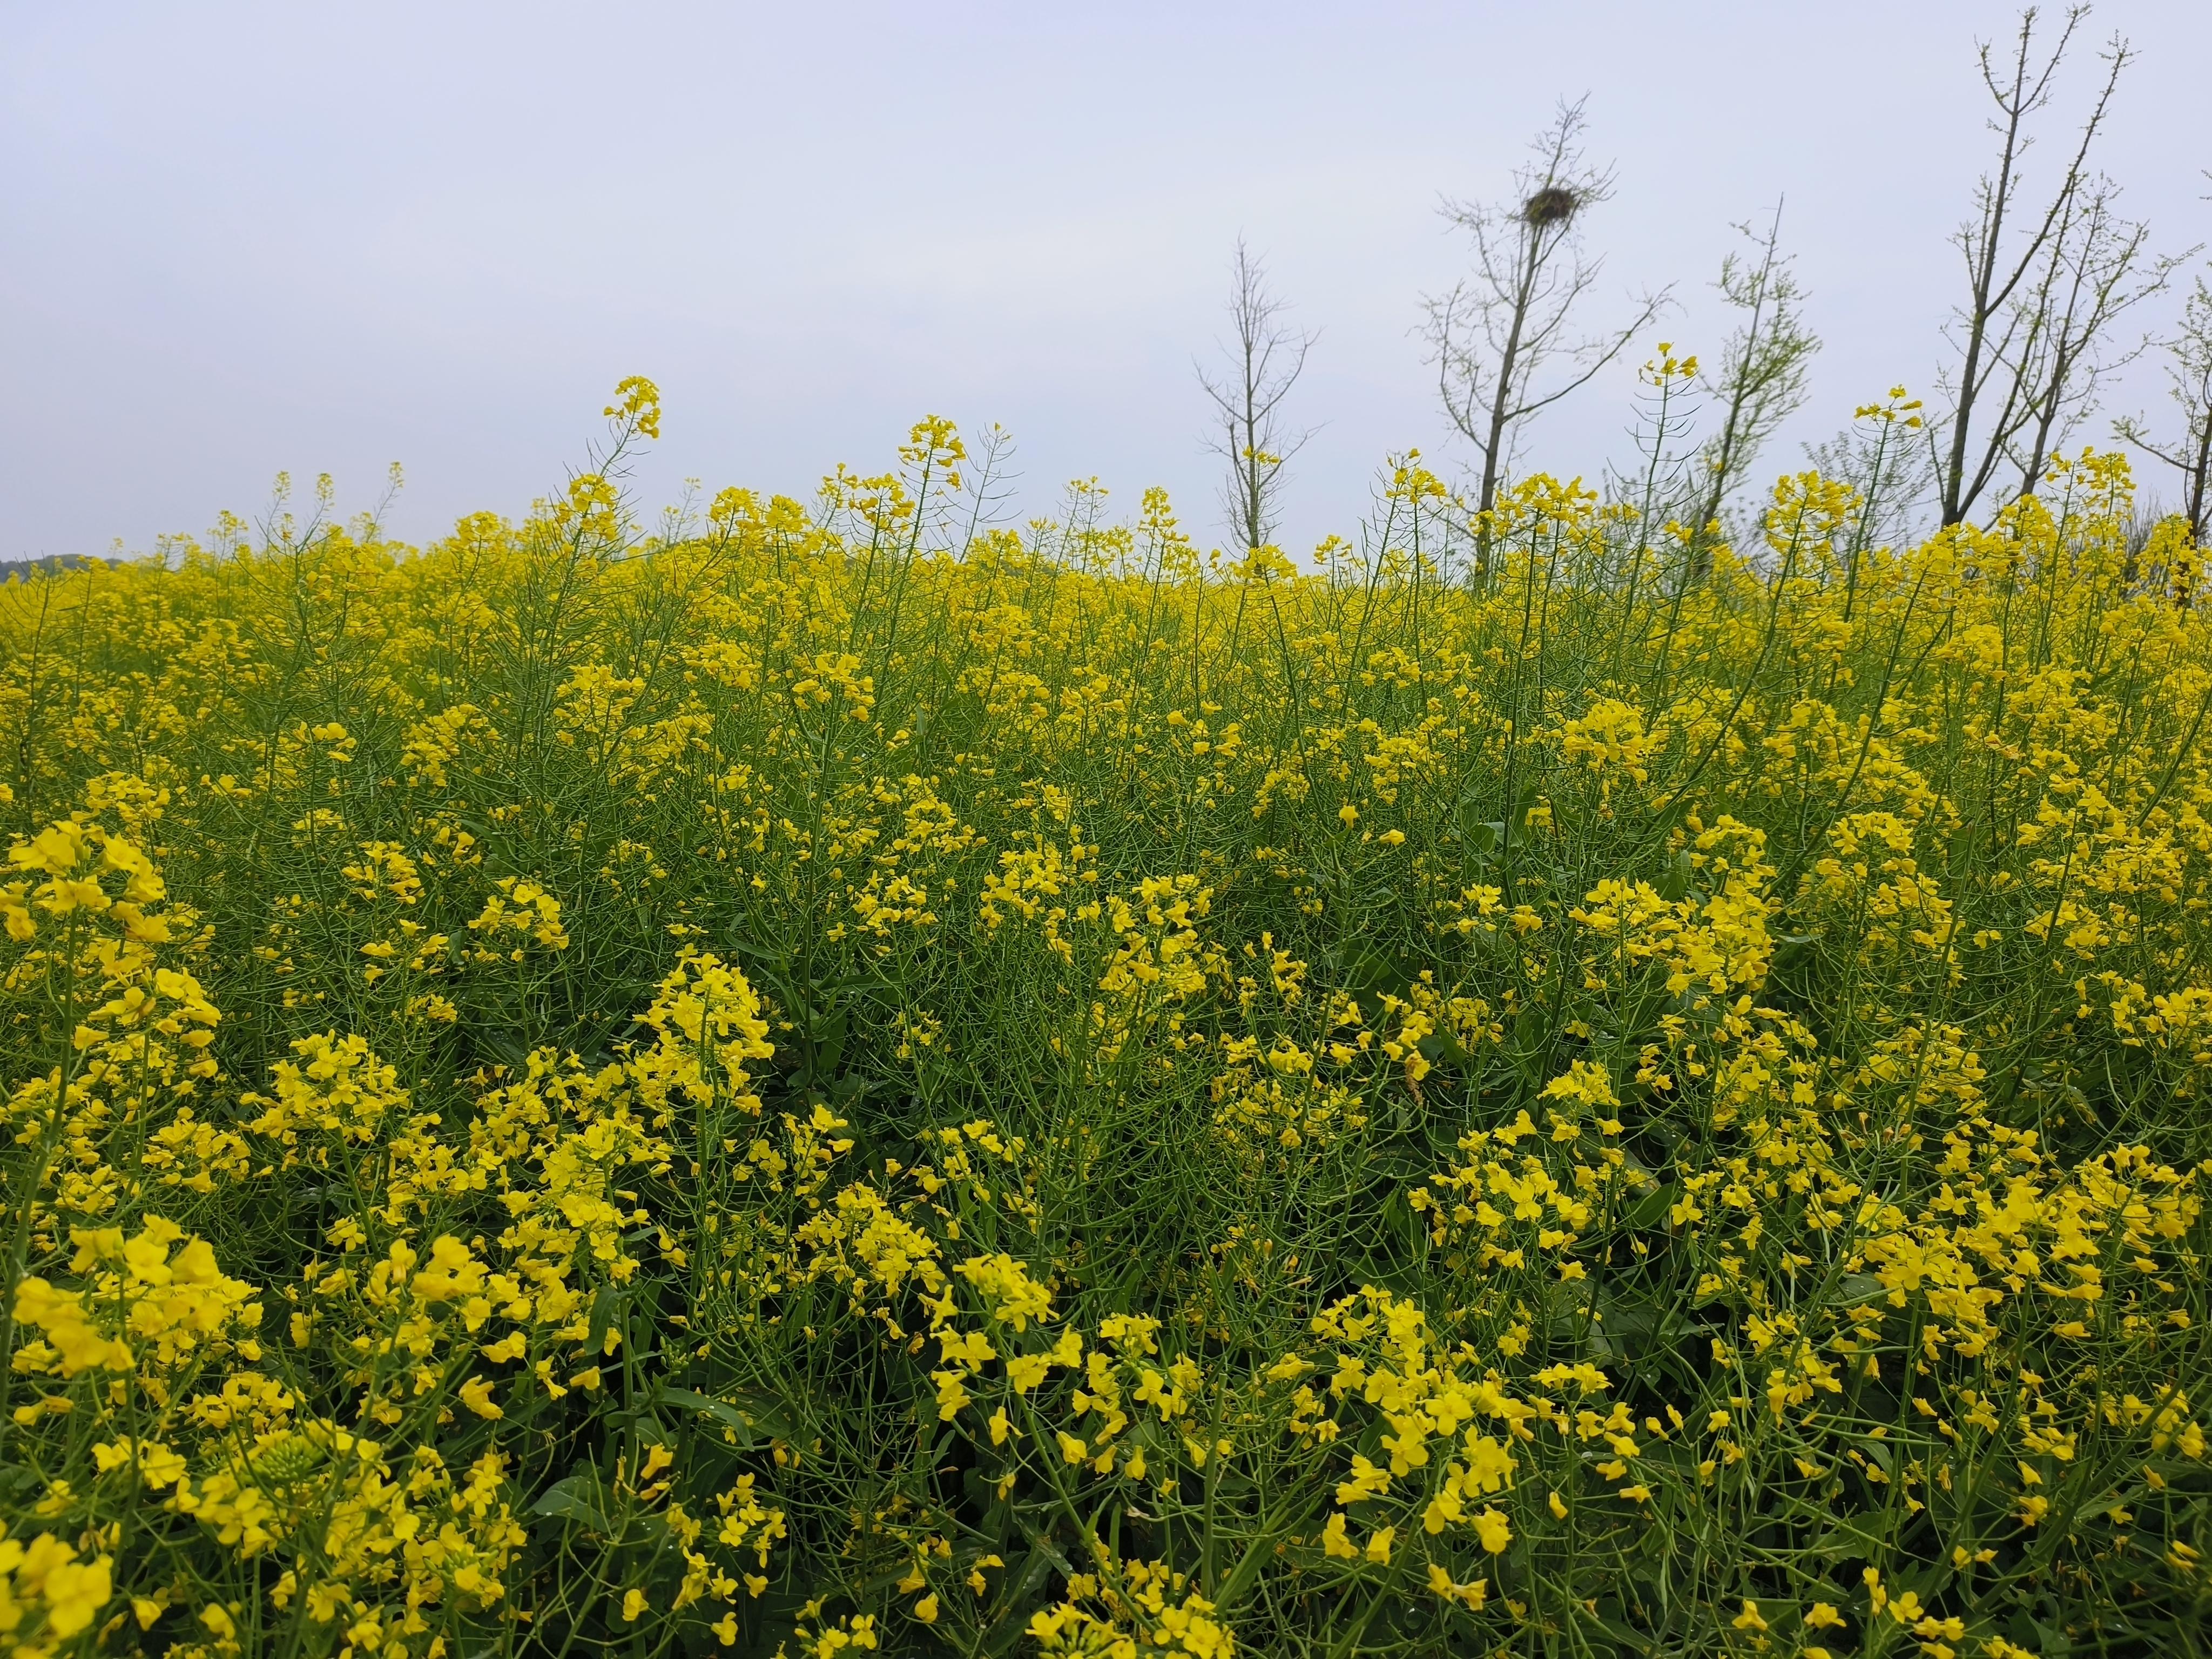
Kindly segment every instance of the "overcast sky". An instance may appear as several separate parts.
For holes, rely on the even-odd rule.
[[[1559,97],[1589,94],[1591,156],[1619,162],[1618,197],[1588,217],[1589,245],[1608,262],[1589,319],[1621,314],[1632,289],[1675,283],[1686,307],[1652,337],[1715,355],[1726,325],[1709,285],[1737,222],[1788,201],[1783,226],[1824,340],[1809,410],[1766,459],[1778,471],[1895,380],[1928,388],[1960,275],[1950,234],[1989,150],[1973,44],[2014,27],[2008,8],[1981,0],[1735,4],[1226,4],[717,5],[38,6],[6,0],[0,102],[0,558],[131,548],[264,505],[274,472],[336,474],[343,508],[367,506],[395,459],[409,479],[390,522],[420,543],[477,507],[519,514],[580,456],[615,380],[643,372],[664,389],[665,437],[635,477],[646,507],[672,499],[686,477],[804,494],[837,461],[876,470],[922,413],[1013,432],[1023,509],[1048,512],[1066,479],[1095,474],[1125,508],[1160,483],[1208,540],[1221,533],[1193,363],[1221,334],[1228,254],[1243,233],[1318,341],[1291,413],[1321,430],[1295,463],[1288,543],[1354,525],[1383,453],[1413,444],[1457,465],[1414,330],[1422,294],[1449,285],[1466,255],[1436,212],[1440,197],[1493,198]],[[2031,181],[2046,181],[2115,28],[2140,50],[2099,155],[2166,250],[2212,239],[2206,81],[2212,9],[2200,0],[2106,0],[2091,20]],[[1590,476],[1625,453],[1633,361],[1625,361],[1537,433],[1535,460]],[[2138,374],[2116,402],[2156,411],[2156,377]]]

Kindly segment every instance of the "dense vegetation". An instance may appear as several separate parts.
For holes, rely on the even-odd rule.
[[[1885,547],[1845,483],[1791,477],[1736,547],[1534,477],[1474,517],[1408,457],[1360,544],[1205,557],[1156,495],[1122,527],[1085,491],[1057,524],[981,526],[952,429],[925,422],[889,477],[836,476],[816,508],[733,489],[643,534],[616,482],[658,407],[628,382],[610,452],[520,525],[479,515],[421,552],[317,515],[140,563],[52,571],[0,588],[7,1273],[0,1451],[0,1650],[27,1655],[845,1653],[2150,1655],[2200,1651],[2207,1527],[2206,1087],[2212,1083],[2212,635],[2185,535],[2135,536],[2125,466],[2084,454],[1983,526]]]

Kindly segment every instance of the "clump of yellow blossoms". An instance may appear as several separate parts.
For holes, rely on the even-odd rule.
[[[520,523],[478,514],[424,550],[318,518],[0,588],[0,1653],[443,1658],[522,1653],[1565,1653],[2022,1655],[2185,1651],[2212,1596],[2204,1104],[2212,1073],[2212,635],[2193,549],[2133,534],[2125,467],[2085,453],[1991,521],[1892,549],[1837,480],[1788,478],[1740,551],[1537,477],[1477,523],[1415,457],[1395,467],[1362,557],[1206,556],[1155,491],[1121,525],[1095,483],[1021,532],[989,528],[960,436],[927,420],[880,476],[836,472],[811,506],[731,489],[643,533],[620,486],[625,454],[659,432],[655,389],[622,384],[598,463]]]

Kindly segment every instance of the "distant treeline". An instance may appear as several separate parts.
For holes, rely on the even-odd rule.
[[[48,574],[81,568],[89,562],[82,556],[64,555],[33,559],[0,561],[0,583],[20,579],[27,580],[33,574],[43,573]]]

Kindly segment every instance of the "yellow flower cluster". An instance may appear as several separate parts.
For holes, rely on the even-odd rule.
[[[627,454],[659,432],[658,392],[621,385],[595,464],[519,522],[477,514],[422,550],[324,517],[0,586],[0,1654],[415,1659],[568,1652],[1182,1654],[1496,1652],[1989,1656],[2189,1650],[2208,1592],[2212,1034],[2212,643],[2197,555],[2169,527],[2137,534],[2124,465],[2085,453],[1990,521],[1892,548],[1847,482],[1785,478],[1741,550],[1539,477],[1477,516],[1413,456],[1393,463],[1364,541],[1208,558],[1155,490],[1126,525],[1087,481],[1055,518],[994,527],[991,454],[932,418],[880,476],[839,471],[811,506],[731,489],[644,530],[623,490]]]

